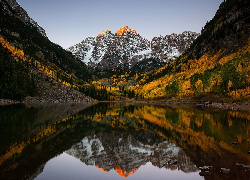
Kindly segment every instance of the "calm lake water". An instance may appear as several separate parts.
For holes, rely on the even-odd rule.
[[[157,180],[176,179],[194,180],[199,179],[215,179],[250,180],[250,174],[250,137],[249,133],[250,127],[250,111],[236,111],[206,108],[198,108],[192,105],[166,105],[115,103],[100,103],[86,107],[80,104],[74,105],[70,104],[58,105],[26,105],[0,106],[0,179],[9,180],[15,179],[60,180],[76,179],[97,180],[141,179]],[[230,173],[221,173],[221,168],[230,169]],[[198,167],[211,166],[208,170],[202,170]]]

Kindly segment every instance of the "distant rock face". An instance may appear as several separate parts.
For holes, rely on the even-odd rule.
[[[151,44],[152,54],[159,58],[163,58],[160,56],[162,56],[166,59],[173,60],[183,54],[190,46],[193,42],[199,35],[199,34],[194,32],[188,31],[186,31],[180,34],[176,34],[174,33],[170,35],[166,35],[165,37],[162,36],[158,37],[154,37],[151,42]]]
[[[25,10],[15,1],[17,0],[0,0],[0,2],[2,5],[6,13],[8,13],[10,15],[14,16],[18,18],[22,21],[27,24],[29,24],[29,23],[34,27],[45,37],[47,37],[44,29],[37,24],[39,23],[35,22],[32,18],[31,19]]]
[[[137,32],[128,26],[124,26],[118,30],[114,35],[111,31],[107,30],[103,32],[96,37],[89,37],[84,40],[80,43],[75,45],[68,48],[74,55],[78,57],[89,66],[94,68],[105,69],[113,69],[117,68],[128,69],[132,68],[135,64],[145,58],[151,58],[149,57],[157,58],[161,61],[165,61],[166,62],[171,61],[180,56],[191,44],[199,35],[199,34],[192,32],[184,32],[181,34],[174,34],[167,36],[163,37],[163,36],[153,38],[151,42],[146,39],[141,37]]]
[[[100,133],[98,134],[94,134],[86,137],[80,142],[72,146],[73,147],[65,152],[79,159],[87,165],[91,165],[95,166],[105,172],[107,172],[113,169],[120,175],[124,177],[127,177],[132,174],[143,165],[150,161],[154,166],[161,168],[176,169],[181,170],[186,173],[199,171],[195,165],[181,148],[170,142],[169,141],[163,140],[157,143],[149,145],[150,144],[144,144],[138,141],[134,136],[130,135],[123,135],[121,136],[112,134]],[[149,142],[151,137],[148,137],[148,142]]]

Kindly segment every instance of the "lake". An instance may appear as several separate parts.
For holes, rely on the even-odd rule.
[[[139,179],[158,179],[183,179],[187,180],[204,179],[229,179],[250,180],[250,137],[249,133],[250,127],[250,111],[237,111],[198,107],[188,104],[153,104],[147,103],[143,104],[135,103],[99,103],[86,105],[82,104],[39,104],[0,106],[0,179],[8,180],[19,179],[53,180],[74,179],[100,180]]]

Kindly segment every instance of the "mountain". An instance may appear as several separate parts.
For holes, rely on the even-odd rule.
[[[181,34],[174,34],[167,36],[163,37],[163,36],[153,38],[151,42],[146,39],[141,37],[135,30],[127,26],[123,26],[114,34],[108,30],[104,31],[96,37],[89,37],[84,40],[80,43],[75,45],[68,48],[68,51],[72,52],[75,56],[79,58],[84,62],[90,67],[101,69],[130,69],[139,62],[143,59],[148,58],[153,58],[158,59],[159,62],[168,62],[173,60],[181,55],[192,43],[199,35],[199,34],[192,32],[184,32]]]
[[[143,80],[143,84],[139,87],[128,87],[139,94],[145,95],[144,97],[148,99],[159,98],[170,100],[182,100],[201,101],[201,97],[211,101],[243,102],[241,101],[250,102],[250,61],[250,1],[246,0],[229,0],[222,2],[213,19],[206,24],[202,30],[201,34],[181,56],[172,62],[161,68],[147,74]]]
[[[163,139],[159,142],[155,142],[153,145],[144,144],[137,140],[134,136],[127,133],[122,134],[108,133],[98,133],[86,137],[79,142],[72,146],[71,149],[67,150],[66,153],[79,159],[87,165],[94,166],[107,173],[113,169],[121,176],[125,177],[124,178],[129,176],[136,172],[139,168],[149,162],[151,162],[153,166],[160,168],[167,168],[173,170],[177,169],[182,171],[186,173],[195,172],[199,170],[196,166],[182,149],[174,144],[170,142]],[[149,140],[151,137],[147,134],[142,134]]]
[[[39,33],[40,33],[45,37],[47,37],[46,34],[45,30],[41,27],[39,26],[37,22],[36,22],[31,18],[29,16],[25,10],[14,0],[0,0],[0,2],[2,5],[4,12],[8,13],[8,14],[17,18],[24,22],[27,26],[28,25],[35,27]]]
[[[214,17],[211,21],[207,22],[206,24],[202,29],[200,37],[196,39],[192,45],[188,54],[190,59],[196,57],[194,56],[200,57],[204,54],[208,52],[215,53],[221,49],[225,50],[224,55],[230,54],[237,51],[247,45],[250,32],[249,33],[250,29],[249,25],[250,21],[249,13],[250,5],[249,1],[243,0],[238,0],[234,1],[232,0],[228,0],[221,3]]]
[[[47,38],[44,30],[13,0],[0,0],[0,99],[28,100],[57,102],[68,101],[90,101],[83,93],[99,100],[119,99],[136,98],[175,100],[182,99],[198,101],[202,98],[224,101],[237,102],[250,101],[250,67],[249,63],[250,55],[250,2],[246,0],[229,0],[222,2],[213,19],[202,28],[201,35],[191,32],[184,32],[180,34],[172,34],[168,36],[155,37],[150,41],[142,37],[133,29],[127,26],[122,27],[114,34],[107,30],[101,33],[96,37],[90,37],[75,46],[70,47],[67,51]],[[104,72],[98,70],[114,70]]]
[[[77,59],[69,52],[65,50],[60,46],[50,41],[46,36],[44,29],[37,24],[33,19],[29,17],[26,11],[14,0],[0,0],[0,65],[0,99],[4,99],[23,100],[28,97],[29,101],[48,101],[52,102],[73,101],[88,101],[85,95],[77,91],[88,80],[91,78],[92,71],[81,61]]]
[[[173,60],[182,55],[190,46],[193,42],[199,35],[199,34],[194,32],[188,31],[184,31],[183,33],[179,34],[172,33],[171,35],[167,35],[164,37],[162,36],[158,37],[154,37],[151,42],[151,46],[152,52],[153,57],[157,57],[165,59]]]
[[[135,98],[140,100],[185,101],[199,102],[204,101],[225,102],[250,102],[250,12],[250,1],[244,0],[229,0],[222,2],[213,18],[203,27],[200,35],[192,42],[192,38],[188,39],[188,37],[196,37],[189,32],[178,35],[174,34],[169,36],[154,38],[150,44],[150,52],[148,58],[135,63],[130,68],[135,71],[111,71],[111,78],[105,76],[106,79],[98,80],[91,82],[100,88],[103,86],[108,86],[108,92],[113,94],[112,98],[117,100],[121,99],[126,100],[130,98]],[[179,57],[169,62],[165,66],[166,59],[170,59],[177,53]],[[190,47],[181,41],[190,43]],[[131,33],[135,36],[138,35]]]

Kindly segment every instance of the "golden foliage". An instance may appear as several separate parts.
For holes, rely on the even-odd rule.
[[[195,92],[191,89],[190,78],[195,74],[203,74],[205,70],[212,69],[218,64],[222,65],[236,58],[242,58],[244,54],[250,53],[250,39],[249,37],[248,45],[244,48],[240,49],[238,52],[230,54],[221,58],[221,56],[226,50],[219,50],[214,56],[209,53],[204,54],[200,59],[192,59],[185,63],[180,63],[181,68],[181,72],[176,73],[174,74],[166,75],[149,83],[139,87],[138,92],[143,95],[145,99],[166,97],[165,89],[166,85],[170,85],[173,81],[178,81],[179,91],[178,95],[189,96],[195,93],[201,93],[203,92],[208,93],[213,92],[214,88],[222,83],[222,75],[220,71],[211,73],[208,79],[209,84],[205,86],[201,80],[195,83],[195,88],[196,86]],[[250,60],[244,59],[240,59],[240,63],[238,64],[237,71],[246,77],[246,83],[249,84],[250,82]],[[228,84],[229,95],[237,98],[247,96],[249,97],[249,87],[242,89],[231,91],[231,89],[235,83],[230,80]],[[170,66],[175,67],[174,62],[173,62],[157,70],[155,74],[160,73],[165,69]],[[185,56],[178,60],[179,62],[183,62],[187,59]]]
[[[21,153],[24,147],[25,147],[25,143],[23,142],[19,144],[17,144],[17,143],[10,147],[10,150],[1,157],[0,158],[0,165],[6,160],[13,156],[13,155]]]
[[[191,86],[190,79],[186,81],[184,81],[184,82],[181,86],[180,91],[181,95],[186,95],[193,94],[193,92],[191,88]]]
[[[250,121],[250,115],[247,111],[244,113],[241,111],[229,111],[229,113],[230,117],[235,118],[245,119],[249,121]]]
[[[229,96],[237,98],[244,97],[250,97],[250,87],[245,88],[247,89],[242,89],[234,90],[230,92],[229,91]]]
[[[230,91],[231,87],[232,89],[233,84],[231,80],[229,80],[228,87],[228,91]]]
[[[242,72],[242,68],[241,64],[239,64],[236,71],[238,72]]]
[[[200,80],[196,81],[195,86],[196,90],[195,88],[196,93],[198,93],[198,94],[202,92],[203,92],[203,85],[202,80],[198,79]]]
[[[58,70],[61,74],[62,74],[69,78],[73,78],[75,80],[70,74],[68,74],[59,68],[56,69],[51,67],[52,66],[45,65],[38,61],[33,58],[27,58],[30,56],[26,56],[23,51],[23,50],[18,49],[11,45],[2,37],[0,35],[0,42],[3,46],[4,47],[10,52],[12,56],[16,61],[20,61],[20,60],[28,62],[31,67],[32,64],[36,66],[37,69],[46,74],[54,79],[55,79],[67,86],[76,87],[76,84],[71,84],[67,82],[63,81],[59,78],[56,75]],[[55,67],[57,66],[54,64],[50,64],[52,65]]]

